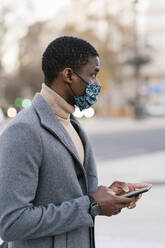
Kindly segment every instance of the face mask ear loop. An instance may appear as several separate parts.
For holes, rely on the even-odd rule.
[[[87,84],[89,83],[85,80],[78,74],[74,71],[73,71],[82,81],[83,82],[86,84]]]
[[[70,84],[69,83],[69,88],[70,88],[73,95],[74,97],[75,95],[75,94]]]

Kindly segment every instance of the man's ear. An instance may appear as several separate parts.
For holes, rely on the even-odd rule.
[[[71,85],[72,81],[72,69],[70,68],[66,68],[62,71],[62,75],[64,82],[70,83]]]

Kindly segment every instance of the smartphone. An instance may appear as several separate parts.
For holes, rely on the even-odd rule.
[[[151,188],[148,187],[146,188],[144,188],[138,189],[129,193],[122,195],[122,197],[131,198],[129,197],[138,196],[140,194],[144,193],[150,190],[152,188],[150,187]]]
[[[142,188],[131,192],[123,195],[121,196],[123,197],[130,198],[128,197],[138,196],[138,195],[146,192],[150,190],[152,188],[150,187],[146,188]],[[121,211],[121,209],[120,209],[116,211],[112,214],[115,215],[116,215],[120,213]]]

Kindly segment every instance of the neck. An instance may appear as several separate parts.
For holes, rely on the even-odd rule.
[[[55,114],[60,117],[66,119],[67,119],[71,116],[69,115],[74,112],[75,108],[75,107],[67,102],[64,97],[59,94],[53,89],[49,87],[43,83],[42,86],[41,92],[40,93],[45,100],[50,106]]]
[[[74,96],[72,92],[71,91],[72,95],[70,95],[68,94],[68,90],[64,90],[67,88],[65,86],[67,85],[63,85],[63,87],[61,87],[61,84],[59,87],[59,82],[54,81],[50,87],[53,91],[63,98],[67,103],[73,106],[75,105]],[[69,84],[68,83],[68,87],[71,88]],[[70,91],[72,90],[70,89],[69,89]]]

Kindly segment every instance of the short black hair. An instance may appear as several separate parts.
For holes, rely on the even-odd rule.
[[[88,61],[89,57],[94,56],[99,56],[98,53],[94,47],[88,42],[82,39],[70,36],[62,36],[52,41],[48,46],[43,54],[42,59],[42,69],[44,74],[45,80],[45,82],[49,87],[54,80],[57,76],[58,76],[59,72],[68,67],[76,71],[77,70],[82,69],[80,68],[88,63]]]

